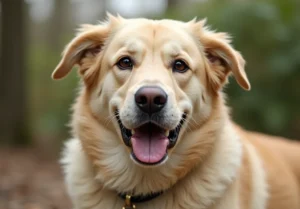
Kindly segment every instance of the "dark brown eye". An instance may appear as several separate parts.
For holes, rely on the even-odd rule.
[[[123,57],[125,58],[122,58],[118,61],[117,66],[120,68],[118,69],[125,70],[131,70],[133,68],[133,64],[132,60],[128,57]]]
[[[172,67],[172,70],[175,72],[183,73],[187,71],[189,68],[185,62],[181,60],[175,60]]]

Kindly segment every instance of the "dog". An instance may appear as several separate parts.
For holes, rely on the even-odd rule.
[[[172,20],[126,19],[122,17],[108,14],[107,20],[97,25],[83,25],[76,36],[65,48],[60,62],[52,74],[53,79],[62,79],[77,65],[82,84],[74,106],[71,124],[73,138],[66,142],[61,162],[63,166],[67,188],[75,209],[126,209],[131,208],[146,209],[287,209],[300,209],[300,144],[280,138],[247,131],[232,122],[228,109],[225,104],[225,96],[222,90],[231,74],[244,90],[250,90],[250,85],[244,69],[245,62],[241,54],[231,46],[231,39],[228,34],[210,30],[205,20],[184,22]]]

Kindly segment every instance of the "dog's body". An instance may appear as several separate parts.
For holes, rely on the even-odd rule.
[[[135,204],[137,209],[252,209],[279,209],[283,208],[300,209],[300,164],[296,162],[300,157],[300,145],[267,136],[245,131],[231,122],[221,89],[231,71],[239,84],[246,89],[251,89],[244,70],[244,61],[240,54],[230,46],[228,36],[223,33],[214,33],[206,28],[203,21],[199,22],[191,21],[187,23],[167,20],[157,21],[142,19],[126,19],[110,16],[110,21],[97,26],[85,25],[77,37],[67,47],[62,60],[52,76],[57,79],[65,76],[71,69],[74,64],[78,64],[84,84],[74,106],[72,125],[74,138],[66,143],[63,160],[67,186],[75,208],[106,209],[121,209],[126,202],[117,194],[123,193],[143,196],[163,191],[159,196],[147,201]]]

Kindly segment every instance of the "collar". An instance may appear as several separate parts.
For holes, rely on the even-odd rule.
[[[150,193],[145,195],[134,195],[136,196],[130,195],[130,201],[133,203],[140,203],[144,202],[149,201],[161,195],[162,193],[163,195],[163,191],[159,191],[161,192]],[[125,200],[126,200],[129,195],[130,194],[123,193],[119,193],[118,196]]]

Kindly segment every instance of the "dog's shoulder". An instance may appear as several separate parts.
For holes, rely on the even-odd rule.
[[[299,208],[299,192],[298,188],[299,182],[297,179],[300,175],[297,176],[297,171],[299,171],[299,164],[295,163],[295,159],[299,159],[300,155],[300,147],[298,143],[290,142],[286,139],[254,132],[247,131],[241,128],[235,127],[242,140],[248,147],[247,161],[248,162],[252,177],[251,179],[248,173],[243,176],[249,176],[247,180],[252,179],[252,185],[256,186],[260,192],[261,183],[258,183],[261,178],[258,178],[260,173],[265,175],[266,182],[266,186],[268,193],[268,204],[270,208],[282,208],[289,206],[288,208]],[[258,163],[260,163],[260,169],[257,168]],[[245,161],[242,165],[245,167]],[[257,193],[252,191],[253,195]]]

